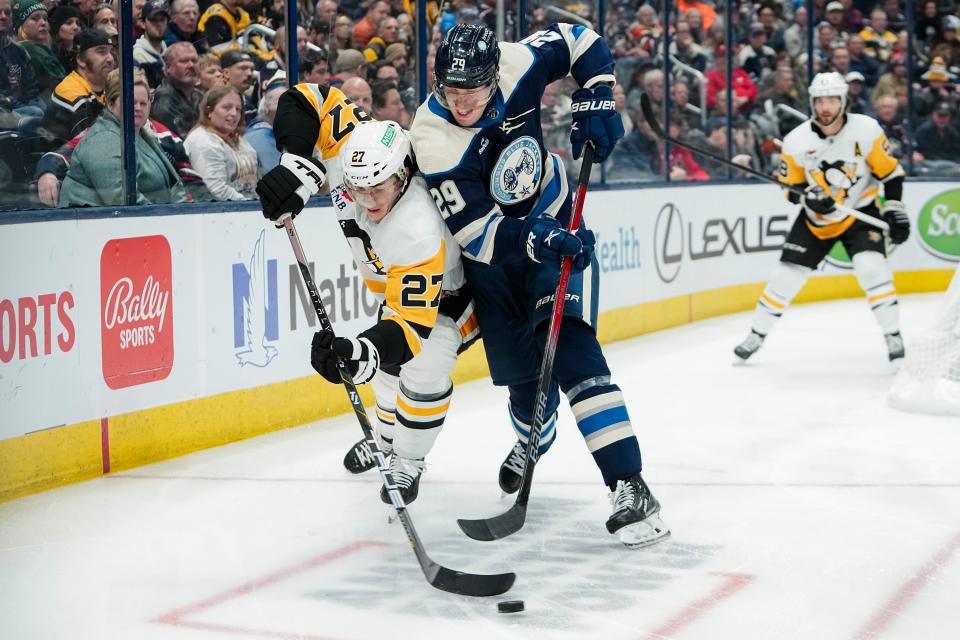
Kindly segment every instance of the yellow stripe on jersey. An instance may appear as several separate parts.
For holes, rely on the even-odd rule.
[[[364,278],[364,283],[369,291],[370,289],[371,293],[383,295],[386,290],[386,284],[384,281]]]
[[[437,251],[430,257],[423,261],[409,265],[393,265],[388,268],[385,293],[384,319],[393,320],[402,326],[411,351],[415,356],[420,350],[422,338],[427,336],[436,323],[445,265],[445,242],[440,240]]]
[[[359,122],[372,119],[363,110],[349,100],[341,90],[335,87],[305,83],[299,83],[294,88],[304,96],[317,113],[320,124],[320,132],[314,147],[321,152],[322,160],[327,160],[338,155],[341,148],[350,134]]]
[[[866,160],[874,176],[883,181],[890,177],[894,177],[894,173],[899,169],[900,176],[906,174],[899,164],[898,160],[890,155],[891,147],[885,134],[881,133],[874,141],[870,151],[867,155]]]
[[[801,185],[806,186],[807,182],[805,171],[789,154],[783,153],[781,156],[781,160],[778,173],[778,181],[783,184],[794,185]],[[784,193],[789,197],[789,192]]]

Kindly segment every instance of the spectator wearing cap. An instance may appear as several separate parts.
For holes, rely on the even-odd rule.
[[[233,87],[243,98],[244,124],[252,123],[256,116],[258,108],[258,97],[259,93],[254,76],[255,67],[252,56],[248,53],[234,49],[226,52],[220,57],[223,71],[223,78],[226,84]]]
[[[363,110],[367,114],[372,114],[372,90],[370,85],[363,79],[359,77],[356,77],[345,80],[340,88],[344,95]]]
[[[925,160],[936,160],[956,163],[960,162],[960,128],[953,120],[952,106],[945,101],[936,105],[930,118],[919,126],[915,131],[916,147],[918,152],[922,154]]]
[[[383,63],[394,67],[397,71],[402,83],[409,80],[408,75],[410,70],[408,50],[406,45],[398,42],[388,45],[384,53]]]
[[[850,70],[860,72],[863,76],[867,87],[871,88],[875,86],[880,74],[881,64],[874,58],[865,54],[865,45],[863,40],[859,34],[852,34],[849,38],[847,46],[850,60]]]
[[[16,0],[13,4],[13,22],[19,42],[29,56],[41,99],[47,104],[54,88],[63,80],[67,73],[59,59],[50,47],[50,33],[47,9],[45,5],[37,0]]]
[[[869,24],[859,33],[864,42],[866,55],[872,56],[882,63],[890,59],[893,48],[897,41],[897,36],[887,29],[887,14],[882,8],[876,8],[871,11]]]
[[[756,85],[752,80],[747,72],[735,65],[733,69],[733,76],[730,80],[734,90],[733,103],[735,112],[748,112],[753,109],[753,104],[758,92]],[[715,111],[717,107],[717,94],[727,86],[726,61],[727,49],[725,45],[717,45],[717,64],[715,68],[709,70],[704,74],[707,87],[707,106],[710,111]]]
[[[103,92],[108,74],[118,65],[115,55],[116,40],[100,29],[84,29],[76,38],[78,49],[76,60],[77,69],[68,74],[54,90],[51,99],[51,103],[45,112],[43,126],[62,143],[71,139],[94,122],[102,110],[104,102]]]
[[[353,41],[357,47],[362,48],[366,47],[371,38],[375,35],[381,21],[389,15],[390,11],[390,6],[385,0],[373,0],[370,4],[363,18],[356,23],[352,29]]]
[[[844,75],[848,86],[847,109],[848,113],[862,114],[874,117],[875,113],[872,103],[868,100],[869,94],[865,84],[865,80],[862,74],[857,71],[851,71]]]
[[[366,61],[361,52],[353,49],[347,49],[339,51],[334,67],[334,73],[329,79],[329,85],[338,87],[345,81],[351,78],[356,77],[365,78],[366,75],[365,68]]]
[[[783,48],[792,58],[796,58],[807,51],[807,25],[808,13],[805,6],[800,6],[795,10],[792,23],[784,29],[782,38]]]
[[[137,25],[143,35],[135,42],[133,49],[133,58],[136,66],[144,71],[151,88],[157,88],[163,80],[164,72],[163,53],[167,46],[163,40],[169,20],[169,8],[164,0],[147,0],[141,8]]]
[[[28,52],[11,37],[11,26],[15,19],[21,15],[23,11],[13,13],[11,0],[0,0],[0,129],[31,132],[39,122],[44,112],[44,103],[40,96],[40,92]]]
[[[399,36],[399,25],[397,19],[391,16],[387,16],[379,23],[376,35],[370,39],[367,45],[362,52],[367,62],[372,64],[384,59],[387,47],[398,42]]]
[[[123,145],[123,135],[121,123],[121,82],[118,71],[112,71],[106,82],[106,107],[76,146],[65,178],[59,192],[59,206],[64,207],[87,206],[114,206],[124,204],[122,181],[118,177],[122,171],[121,152]],[[133,111],[137,173],[136,198],[137,204],[169,203],[187,201],[186,192],[177,171],[166,156],[151,128],[144,126],[148,123],[150,106],[150,88],[142,71],[133,73]]]
[[[196,87],[199,81],[198,56],[191,43],[180,41],[168,46],[163,54],[164,68],[164,80],[155,93],[150,116],[160,122],[181,138],[185,138],[197,122],[199,106],[204,93]]]
[[[956,109],[958,105],[958,95],[949,84],[955,78],[949,72],[942,57],[935,57],[932,61],[928,70],[920,77],[927,84],[914,92],[914,108],[918,117],[922,118],[928,116],[936,105],[943,103],[950,104],[952,108]]]
[[[708,64],[708,59],[703,49],[694,39],[690,25],[685,21],[681,21],[676,24],[675,36],[671,39],[670,48],[670,52],[678,61],[691,67],[701,72],[705,71]]]
[[[176,42],[187,42],[192,43],[199,56],[207,51],[206,39],[198,32],[199,12],[199,6],[196,0],[171,0],[170,5],[170,17],[164,37],[164,43],[169,46]]]
[[[748,43],[739,50],[736,59],[737,65],[747,72],[754,83],[759,83],[773,70],[776,53],[773,48],[767,45],[767,33],[765,28],[760,22],[750,24]]]
[[[51,42],[51,49],[58,58],[66,73],[73,71],[76,67],[75,61],[77,52],[76,47],[76,39],[82,28],[80,12],[75,8],[68,5],[60,5],[53,9],[49,14]]]
[[[842,25],[844,21],[844,15],[845,11],[844,6],[839,0],[832,0],[825,5],[824,18],[826,22],[833,26],[835,30],[839,32],[843,31]]]
[[[315,51],[307,49],[303,56],[298,59],[299,73],[299,81],[314,84],[326,84],[330,76],[329,70],[329,66],[325,50]]]
[[[874,101],[879,98],[885,96],[892,96],[896,97],[900,91],[906,92],[907,88],[907,69],[905,60],[899,57],[895,57],[890,60],[887,72],[882,75],[878,80],[872,94]]]

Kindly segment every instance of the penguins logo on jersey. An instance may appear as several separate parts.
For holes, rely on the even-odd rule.
[[[524,136],[514,141],[503,150],[498,159],[491,174],[490,190],[495,200],[502,204],[509,205],[525,200],[535,195],[542,177],[542,156],[538,144],[532,137]]]
[[[340,220],[341,227],[348,241],[360,241],[364,254],[370,259],[363,261],[372,271],[379,275],[387,275],[382,262],[374,250],[369,235],[353,220]]]
[[[822,160],[812,174],[817,183],[821,185],[825,191],[835,198],[844,199],[849,191],[860,179],[856,174],[856,167],[849,165],[841,160],[830,162]]]

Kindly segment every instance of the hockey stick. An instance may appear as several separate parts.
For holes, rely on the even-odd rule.
[[[387,465],[386,459],[379,447],[364,407],[346,364],[343,360],[338,360],[338,369],[348,396],[367,443],[374,455],[383,483],[405,531],[427,581],[435,588],[455,594],[471,596],[490,596],[502,594],[511,588],[516,578],[514,573],[490,575],[472,574],[446,568],[433,561],[427,554]],[[333,330],[310,271],[291,216],[286,214],[281,220],[289,238],[305,285],[308,291],[322,329]]]
[[[728,160],[711,152],[684,142],[665,133],[657,121],[652,109],[652,104],[647,93],[641,93],[641,108],[644,118],[656,136],[672,144],[686,149],[709,159],[779,186],[802,197],[805,193],[802,187],[782,183],[776,178],[747,166],[741,165]],[[885,231],[889,231],[889,224],[881,219],[840,203],[835,203],[836,211],[860,220]]]
[[[492,518],[475,520],[459,519],[458,524],[466,535],[476,540],[490,541],[506,537],[521,529],[524,525],[534,469],[538,460],[540,435],[545,419],[546,407],[551,384],[553,366],[572,263],[572,257],[564,257],[554,300],[553,309],[539,377],[535,403],[535,413],[528,439],[525,455],[525,465],[518,494],[514,504],[509,510]],[[588,144],[585,148],[576,190],[572,216],[568,228],[569,233],[575,233],[579,227],[594,155],[593,145]]]

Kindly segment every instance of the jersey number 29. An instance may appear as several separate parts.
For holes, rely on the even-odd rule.
[[[439,188],[431,188],[430,191],[443,218],[445,219],[462,211],[466,204],[457,187],[453,180],[445,180],[439,186]]]

